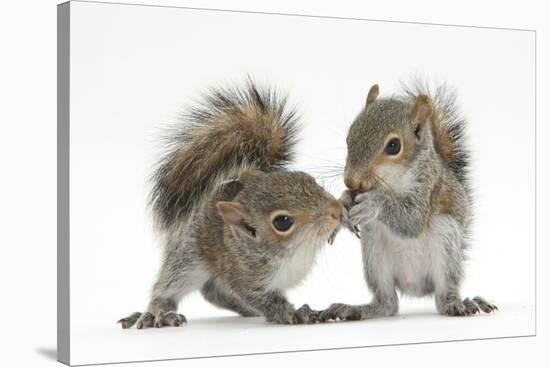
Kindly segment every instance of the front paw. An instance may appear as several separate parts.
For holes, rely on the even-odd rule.
[[[350,190],[345,190],[338,201],[339,201],[343,208],[342,214],[341,225],[345,228],[352,232],[356,237],[360,238],[359,230],[358,227],[351,224],[349,216],[349,211],[353,205],[354,198],[356,193]]]
[[[306,304],[305,304],[297,310],[292,309],[294,308],[289,307],[273,315],[266,317],[268,321],[278,324],[286,324],[290,325],[299,324],[310,324],[317,323],[319,319],[320,312],[313,310]]]
[[[266,320],[273,323],[278,324],[298,324],[299,320],[296,314],[296,311],[292,308],[286,308],[270,315],[266,315]]]
[[[289,304],[277,307],[270,308],[264,315],[267,321],[276,324],[293,325],[298,323],[298,318],[296,315],[296,310]]]
[[[303,324],[310,324],[317,323],[319,320],[320,315],[320,311],[316,311],[311,309],[308,304],[304,304],[304,305],[297,310],[296,309],[295,315],[298,319],[298,323]]]
[[[340,303],[336,303],[331,305],[330,307],[320,313],[319,320],[322,322],[326,322],[330,320],[361,320],[362,311],[360,306],[353,306],[345,304]]]
[[[351,190],[345,190],[343,192],[338,200],[343,207],[348,210],[352,207],[354,203],[354,199],[356,195],[356,192]]]
[[[360,233],[359,228],[357,225],[353,225],[350,220],[349,213],[348,209],[344,209],[342,213],[341,225],[345,228],[352,232],[357,238],[360,238]]]
[[[348,212],[349,222],[352,227],[364,226],[377,218],[379,213],[382,199],[382,194],[373,191],[369,191],[364,193],[360,194],[355,197],[355,203]]]

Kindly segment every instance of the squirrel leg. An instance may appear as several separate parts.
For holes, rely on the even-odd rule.
[[[364,274],[368,287],[374,295],[373,299],[369,304],[359,305],[350,305],[339,303],[334,304],[320,313],[320,321],[325,322],[331,320],[360,320],[391,316],[398,312],[399,300],[397,294],[392,269],[391,260],[386,257],[385,245],[377,226],[361,226],[361,239],[363,259]]]
[[[151,299],[146,312],[142,313],[136,312],[127,317],[123,318],[118,321],[124,329],[130,328],[134,325],[139,329],[154,327],[175,326],[180,326],[186,323],[186,318],[177,312],[178,304],[182,297],[191,292],[200,288],[208,278],[209,276],[205,269],[190,258],[183,256],[180,252],[172,255],[168,254],[163,263],[157,280],[153,288]]]
[[[205,299],[216,306],[234,311],[244,317],[262,316],[260,312],[249,306],[245,303],[235,294],[226,289],[216,278],[210,278],[201,289],[201,292]]]
[[[364,274],[369,290],[373,293],[374,297],[370,304],[361,306],[361,319],[367,319],[392,316],[398,312],[399,304],[399,299],[396,291],[393,261],[392,257],[387,255],[385,248],[386,244],[379,226],[365,226],[361,228],[362,235],[361,239]]]
[[[460,293],[460,286],[464,276],[462,263],[464,258],[462,251],[463,245],[461,241],[462,237],[460,233],[447,232],[445,238],[449,239],[442,243],[445,250],[443,258],[439,261],[434,261],[435,266],[432,274],[434,282],[435,299],[436,307],[439,313],[443,315],[454,316],[468,316],[483,312],[488,313],[498,310],[496,306],[487,302],[482,297],[467,298],[463,299]]]
[[[279,324],[293,324],[308,323],[310,322],[303,317],[304,313],[302,308],[299,313],[294,307],[279,290],[252,291],[248,289],[238,289],[240,290],[235,290],[243,300],[249,304],[252,307],[258,310],[263,314],[267,321]]]

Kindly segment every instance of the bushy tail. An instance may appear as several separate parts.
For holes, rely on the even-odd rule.
[[[221,182],[237,175],[241,170],[254,169],[269,171],[282,168],[293,159],[298,130],[296,112],[288,108],[286,98],[280,97],[274,89],[257,87],[250,79],[245,87],[211,89],[200,104],[182,116],[182,125],[176,127],[169,135],[167,141],[167,152],[159,163],[159,167],[152,177],[153,187],[150,200],[157,224],[161,228],[166,228],[179,221],[185,219],[196,206],[200,204],[218,187]]]
[[[456,100],[456,90],[450,89],[447,85],[443,84],[433,88],[427,83],[415,78],[412,82],[402,84],[403,92],[406,99],[413,103],[418,95],[423,94],[428,95],[435,108],[435,112],[438,114],[437,119],[439,123],[439,128],[435,137],[436,148],[457,178],[462,184],[466,184],[469,164],[469,154],[466,142],[465,131],[466,121],[459,111]]]

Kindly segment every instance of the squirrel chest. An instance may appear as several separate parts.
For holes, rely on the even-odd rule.
[[[364,237],[363,247],[364,255],[371,270],[384,273],[388,287],[394,285],[404,294],[415,296],[423,296],[433,293],[435,288],[445,282],[445,266],[449,251],[448,246],[461,246],[458,242],[454,245],[452,238],[461,238],[457,234],[459,227],[455,220],[448,215],[437,214],[432,217],[423,233],[416,238],[406,238],[396,235],[383,223],[376,221],[368,225],[368,235]]]
[[[316,256],[318,252],[319,246],[315,245],[307,244],[299,246],[288,256],[280,259],[276,265],[274,272],[270,278],[269,287],[271,289],[282,289],[294,287],[302,281],[309,272],[315,261]]]

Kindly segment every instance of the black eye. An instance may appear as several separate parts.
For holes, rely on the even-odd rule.
[[[291,217],[287,215],[278,215],[280,216],[276,216],[273,220],[273,225],[277,231],[285,232],[288,231],[292,226],[294,223],[294,219]]]
[[[399,139],[397,138],[392,138],[388,143],[384,149],[384,153],[387,155],[396,155],[400,152],[401,148],[401,143]]]

